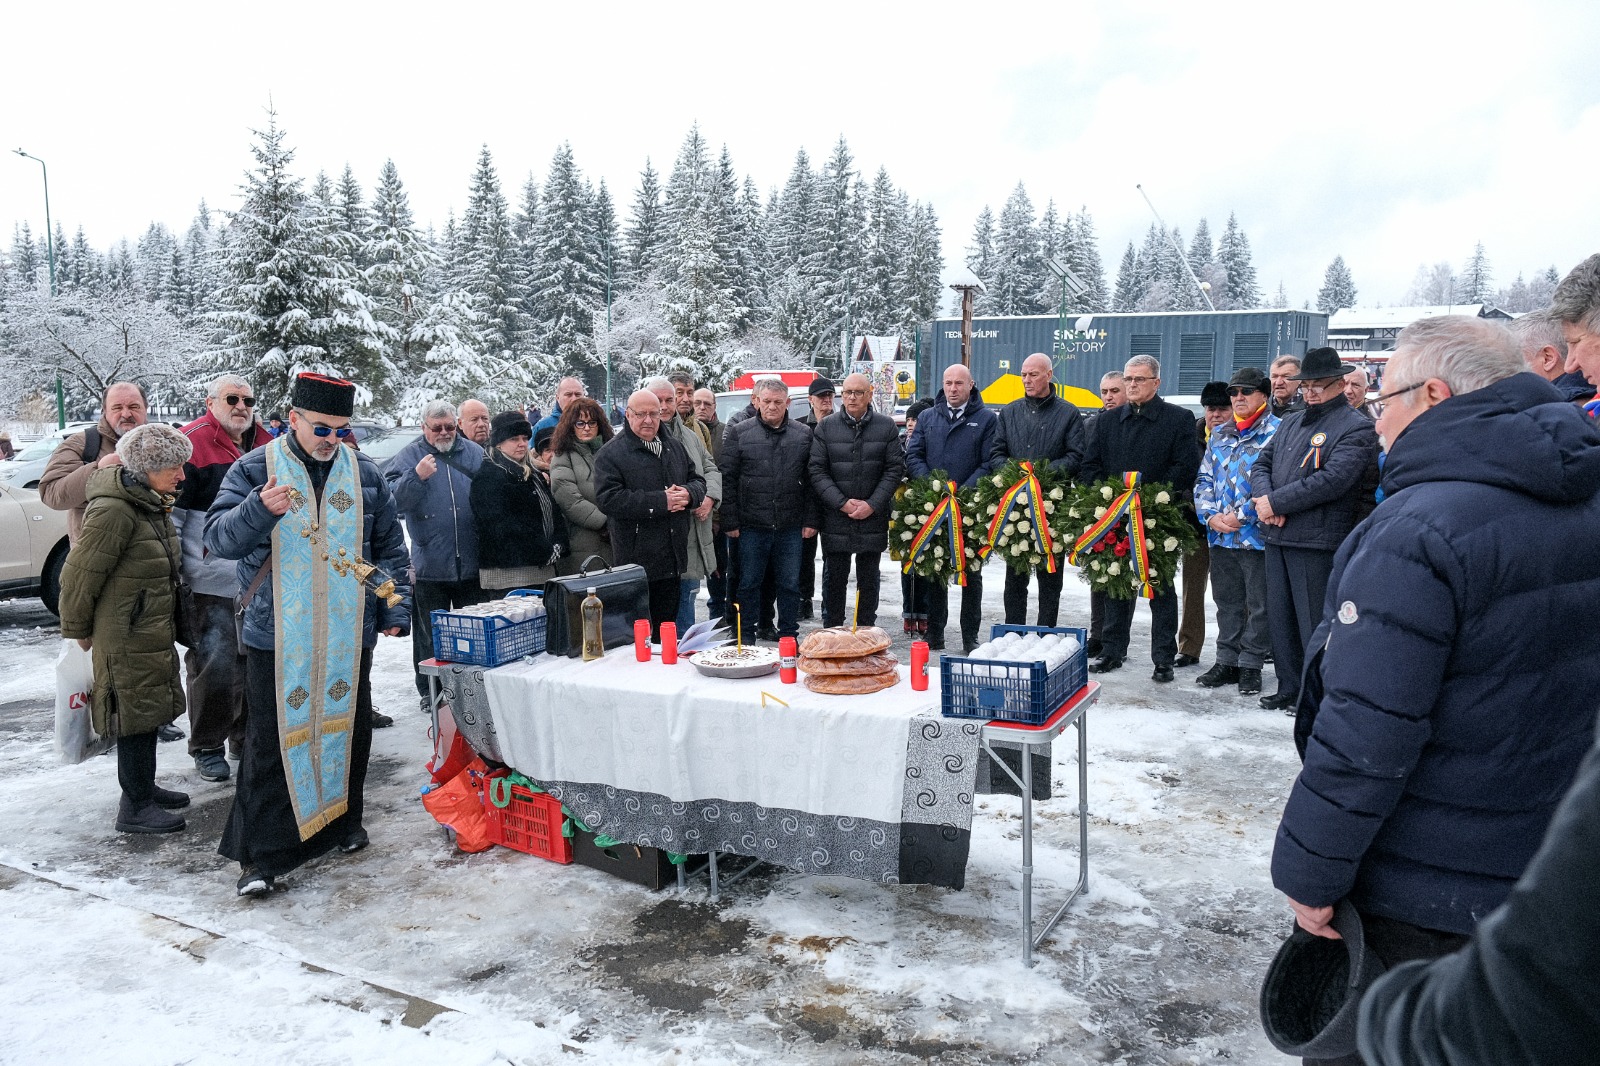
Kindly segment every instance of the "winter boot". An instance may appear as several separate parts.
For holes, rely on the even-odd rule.
[[[231,775],[231,770],[224,756],[223,748],[196,751],[193,756],[195,765],[202,780],[217,782],[228,780]]]
[[[163,834],[181,831],[187,826],[183,817],[164,810],[153,802],[135,811],[125,796],[120,800],[116,828],[120,833]]]
[[[1262,686],[1261,669],[1246,668],[1240,667],[1238,671],[1238,693],[1245,696],[1259,694]]]
[[[258,869],[252,866],[244,870],[236,883],[237,895],[242,896],[263,896],[273,891],[275,885],[273,876],[261,874]]]
[[[166,789],[156,786],[154,790],[153,798],[156,805],[166,810],[175,810],[187,807],[190,803],[190,796],[186,793]]]
[[[1225,665],[1219,662],[1210,669],[1196,678],[1196,683],[1203,687],[1214,688],[1239,682],[1241,670],[1237,665]],[[1259,687],[1259,669],[1256,673]]]

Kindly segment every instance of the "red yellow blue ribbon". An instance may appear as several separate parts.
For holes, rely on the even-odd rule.
[[[1127,519],[1133,557],[1131,561],[1135,577],[1139,580],[1138,592],[1142,598],[1153,599],[1154,591],[1149,579],[1149,559],[1145,533],[1141,499],[1138,491],[1141,475],[1134,470],[1123,474],[1124,492],[1113,499],[1102,516],[1094,522],[1077,538],[1067,560],[1076,565],[1079,556],[1107,538],[1119,522]]]
[[[958,495],[958,485],[953,481],[946,481],[943,486],[945,494],[911,542],[903,567],[903,573],[910,573],[916,563],[932,546],[941,529],[948,530],[949,551],[956,573],[957,583],[964,588],[967,584],[963,522]]]
[[[992,552],[999,533],[1014,507],[1020,503],[1027,509],[1024,516],[1031,524],[1031,539],[1044,558],[1044,564],[1048,573],[1056,573],[1055,551],[1044,508],[1042,488],[1031,461],[1023,461],[1021,465],[1025,476],[1004,491],[988,528],[986,544],[979,549],[979,557],[985,559]]]

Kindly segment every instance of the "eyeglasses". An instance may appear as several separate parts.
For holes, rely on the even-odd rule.
[[[1246,386],[1232,386],[1227,390],[1227,394],[1231,397],[1237,397],[1262,392],[1258,388]]]
[[[842,389],[842,394],[846,396],[859,396],[870,395],[870,390],[862,389]]]
[[[1426,384],[1426,379],[1410,385],[1402,387],[1387,393],[1381,393],[1375,398],[1379,402],[1383,402],[1403,394],[1408,393],[1421,387]]]
[[[1301,381],[1301,391],[1316,391],[1321,392],[1333,389],[1343,389],[1344,379],[1340,378],[1325,379],[1317,381]]]
[[[574,427],[598,427],[598,422],[593,419],[578,419],[574,421]]]
[[[662,414],[658,411],[638,412],[628,409],[627,413],[629,417],[635,418],[643,421],[654,420],[659,420]]]
[[[315,424],[311,424],[311,428],[314,435],[319,438],[324,438],[333,435],[341,439],[349,437],[355,431],[348,425],[336,427]]]
[[[426,427],[428,432],[434,434],[454,433],[458,427],[454,422],[448,424],[440,424]]]
[[[1125,375],[1123,379],[1125,384],[1140,384],[1150,382],[1157,380],[1154,376],[1129,376]]]
[[[226,404],[231,407],[241,403],[247,408],[253,408],[256,404],[256,398],[252,396],[242,396],[235,394],[229,394],[224,397]]]

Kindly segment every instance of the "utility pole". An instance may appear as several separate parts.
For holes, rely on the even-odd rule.
[[[1145,200],[1161,228],[1163,235],[1167,237],[1168,243],[1172,246],[1179,261],[1201,295],[1208,309],[1214,312],[1216,309],[1209,295],[1209,284],[1202,284],[1194,273],[1183,250],[1177,246],[1164,222],[1140,184],[1136,184],[1136,188]]]
[[[26,152],[20,148],[15,149],[15,154],[39,162],[41,166],[43,180],[46,218],[47,256],[49,276],[50,294],[53,299],[57,294],[57,290],[53,243],[53,229],[50,210],[47,166],[43,160]],[[64,429],[66,421],[64,407],[64,389],[59,371],[56,375],[55,386],[58,411],[58,429]]]

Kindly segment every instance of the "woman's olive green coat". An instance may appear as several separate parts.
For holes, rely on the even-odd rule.
[[[68,555],[63,573],[60,609],[63,636],[69,639],[91,638],[94,674],[93,717],[96,732],[123,735],[147,733],[178,718],[185,706],[175,645],[172,561],[179,559],[180,548],[165,499],[115,466],[96,472],[89,481],[82,533]],[[119,720],[108,727],[107,717],[114,706]]]

